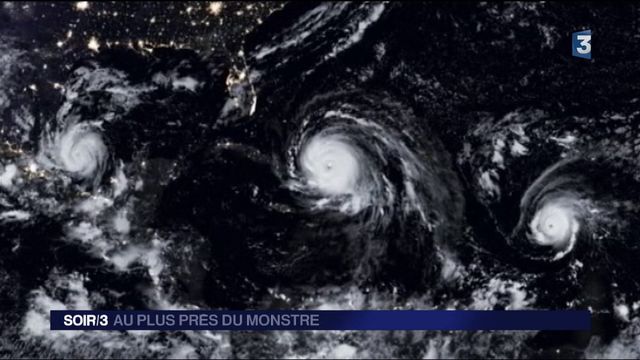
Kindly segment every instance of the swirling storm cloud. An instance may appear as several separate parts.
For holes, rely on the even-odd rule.
[[[638,357],[640,320],[640,247],[636,238],[640,230],[640,151],[637,64],[640,47],[631,41],[638,32],[638,5],[587,5],[552,3],[478,3],[296,2],[284,4],[186,3],[121,5],[89,2],[54,4],[6,2],[0,9],[0,355],[9,357],[370,358],[532,357],[555,358]],[[48,324],[51,309],[467,309],[490,310],[545,309],[589,309],[594,316],[591,332],[171,332],[50,332]],[[594,60],[571,58],[570,33],[587,28],[594,33]],[[72,27],[54,30],[63,17]]]

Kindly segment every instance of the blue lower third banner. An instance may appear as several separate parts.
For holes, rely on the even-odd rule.
[[[134,311],[62,311],[52,310],[50,326],[51,330],[449,330],[591,330],[591,313],[585,310],[553,311],[532,310],[514,311],[427,310],[372,310],[350,311],[218,311],[192,310]]]

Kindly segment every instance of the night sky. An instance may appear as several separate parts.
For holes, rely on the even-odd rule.
[[[121,2],[84,2],[3,2],[0,14],[0,28],[9,28],[7,33],[18,33],[19,37],[32,44],[34,51],[77,56],[115,47],[126,47],[149,52],[155,47],[189,48],[204,52],[215,51],[227,52],[231,57],[237,57],[245,34],[249,32],[273,11],[282,7],[284,2]]]

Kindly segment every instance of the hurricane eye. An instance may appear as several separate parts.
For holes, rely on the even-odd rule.
[[[563,199],[546,205],[537,211],[530,224],[530,228],[533,235],[534,241],[541,245],[559,247],[565,246],[569,242],[576,233],[579,223],[576,212],[570,203],[563,203]],[[570,201],[565,199],[565,202]]]
[[[99,183],[107,165],[108,153],[108,149],[99,131],[88,124],[80,123],[69,127],[58,136],[54,146],[54,156],[59,167],[73,177],[80,180],[95,183]]]
[[[328,194],[350,194],[355,192],[362,173],[361,164],[364,160],[360,151],[351,144],[347,143],[348,139],[338,139],[328,136],[316,135],[304,147],[301,152],[299,161],[308,182],[322,192]]]

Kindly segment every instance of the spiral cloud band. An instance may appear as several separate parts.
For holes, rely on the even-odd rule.
[[[54,158],[58,166],[72,177],[80,181],[96,185],[100,182],[107,166],[109,155],[109,151],[98,129],[94,126],[88,123],[76,123],[69,126],[63,131],[56,136],[53,146]]]

